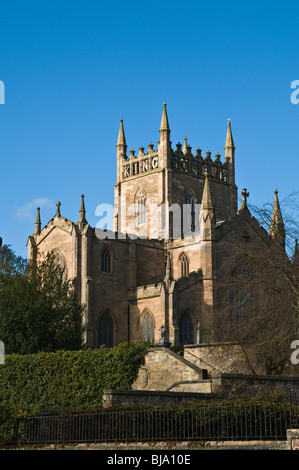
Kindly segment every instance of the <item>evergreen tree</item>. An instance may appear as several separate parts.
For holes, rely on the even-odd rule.
[[[65,277],[62,268],[56,264],[54,254],[48,254],[45,259],[37,264],[28,264],[25,268],[23,261],[14,255],[10,249],[4,247],[0,254],[0,338],[4,343],[6,353],[30,354],[42,351],[47,352],[53,352],[59,350],[76,350],[82,348],[82,338],[83,334],[82,319],[83,307],[79,303],[71,283]]]

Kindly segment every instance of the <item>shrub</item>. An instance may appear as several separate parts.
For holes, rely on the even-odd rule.
[[[5,364],[0,366],[0,401],[1,405],[0,418],[3,425],[0,429],[0,438],[2,442],[11,431],[10,421],[12,417],[17,417],[36,414],[45,409],[49,411],[61,410],[84,409],[95,407],[101,407],[103,390],[108,388],[117,389],[130,389],[140,367],[144,363],[144,359],[148,346],[144,343],[131,342],[121,344],[114,348],[101,347],[97,349],[93,349],[77,351],[59,351],[55,353],[41,353],[26,355],[5,355]]]

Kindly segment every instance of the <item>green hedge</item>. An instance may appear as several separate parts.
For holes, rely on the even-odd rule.
[[[36,413],[43,409],[52,410],[59,410],[101,407],[102,393],[105,388],[122,389],[130,389],[133,382],[137,375],[140,365],[144,363],[144,359],[148,346],[144,343],[131,342],[121,344],[114,348],[104,348],[76,351],[59,351],[55,353],[42,353],[27,355],[5,355],[5,365],[0,365],[0,403],[3,408],[12,409],[19,415]]]
[[[108,388],[117,389],[130,389],[140,367],[143,363],[148,347],[146,343],[131,342],[121,344],[114,348],[104,348],[76,351],[60,351],[53,353],[41,353],[26,355],[5,355],[5,364],[0,365],[0,445],[13,440],[16,418],[37,414],[44,410],[48,412],[77,410],[97,408],[101,407],[103,390]]]

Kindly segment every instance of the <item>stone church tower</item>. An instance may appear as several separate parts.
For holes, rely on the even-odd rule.
[[[218,153],[213,161],[209,150],[203,158],[200,148],[196,150],[196,154],[193,154],[185,136],[183,148],[179,142],[174,152],[170,138],[170,130],[166,107],[164,102],[160,130],[160,138],[156,151],[152,144],[148,144],[148,151],[144,154],[144,148],[140,147],[137,156],[132,149],[128,155],[123,123],[121,120],[117,146],[117,181],[115,187],[115,217],[114,230],[127,233],[132,232],[148,238],[169,238],[181,236],[181,227],[176,227],[175,234],[172,219],[176,210],[182,214],[184,205],[187,213],[190,205],[190,217],[194,226],[195,222],[193,211],[196,206],[201,204],[206,172],[210,180],[215,216],[217,220],[225,220],[237,212],[237,188],[235,184],[234,156],[235,150],[229,121],[225,149],[224,161],[222,163]],[[122,212],[139,203],[139,210],[144,214],[144,222],[133,213],[122,217]],[[173,208],[168,219],[166,212],[169,207]],[[122,203],[126,208],[122,211]]]
[[[243,191],[243,202],[238,212],[237,203],[237,187],[235,181],[235,149],[230,120],[228,123],[223,160],[218,152],[213,158],[208,150],[204,156],[199,148],[194,153],[184,137],[184,144],[178,143],[175,150],[169,137],[171,133],[166,107],[164,103],[159,134],[160,138],[156,150],[151,142],[146,152],[142,146],[136,155],[133,149],[128,154],[123,121],[121,120],[116,148],[117,166],[117,178],[115,186],[114,225],[113,233],[90,227],[87,221],[83,195],[82,194],[78,222],[73,222],[62,216],[59,203],[54,217],[42,228],[38,209],[34,232],[28,239],[28,260],[54,249],[58,262],[64,266],[66,275],[72,282],[85,308],[84,320],[87,326],[86,343],[88,347],[109,346],[132,340],[145,340],[156,345],[160,339],[162,326],[166,327],[168,340],[173,344],[191,344],[215,340],[214,333],[214,313],[220,300],[217,296],[217,281],[224,271],[231,273],[236,262],[227,247],[227,243],[243,243],[263,236],[275,238],[284,231],[276,193],[270,236],[264,233],[248,210],[246,202],[249,193]]]

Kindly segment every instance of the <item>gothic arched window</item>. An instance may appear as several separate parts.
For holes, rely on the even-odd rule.
[[[195,212],[196,200],[196,196],[194,190],[190,188],[187,193],[185,198],[184,205],[185,203],[184,210],[184,224],[187,231],[191,230],[192,231],[196,230],[195,229],[196,223]]]
[[[181,317],[179,324],[179,343],[182,345],[189,344],[193,344],[194,342],[194,334],[193,323],[188,312],[185,312]]]
[[[154,343],[155,329],[154,319],[152,314],[148,311],[147,311],[143,317],[142,322],[142,340],[148,342],[152,344]]]
[[[185,199],[186,211],[186,224],[189,226],[191,226],[191,230],[194,229],[195,223],[195,204],[194,199],[187,198]]]
[[[231,321],[232,323],[238,320],[242,314],[244,314],[248,309],[253,297],[252,286],[252,273],[247,263],[239,263],[233,270],[231,274],[230,302]]]
[[[64,280],[67,280],[68,276],[67,271],[67,267],[66,262],[64,257],[58,249],[54,249],[53,254],[54,254],[55,262],[61,269],[63,273],[63,276]]]
[[[184,253],[182,253],[179,258],[180,267],[181,273],[181,277],[187,277],[189,274],[189,261],[187,255]]]
[[[146,222],[146,199],[143,195],[140,199],[139,197],[137,201],[138,221],[138,225],[145,224]]]
[[[137,212],[137,221],[138,225],[145,224],[146,222],[146,197],[142,189],[142,188],[139,187],[135,195],[135,196],[134,200],[136,205],[135,205]]]
[[[98,346],[104,345],[107,347],[113,347],[113,321],[109,313],[110,312],[105,312],[100,319],[98,326]]]
[[[107,247],[103,249],[102,256],[102,272],[110,273],[111,271],[111,258],[109,249]]]

